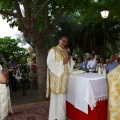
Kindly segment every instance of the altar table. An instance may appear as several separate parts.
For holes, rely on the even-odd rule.
[[[66,95],[67,99],[66,105],[67,115],[71,120],[107,120],[107,100],[108,94],[107,89],[106,76],[100,75],[99,75],[96,73],[85,73],[83,74],[74,74],[69,76],[67,91]]]

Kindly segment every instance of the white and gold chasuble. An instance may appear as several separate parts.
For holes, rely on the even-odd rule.
[[[66,91],[67,86],[68,74],[68,64],[63,65],[63,59],[67,57],[68,57],[68,55],[65,49],[60,48],[62,47],[57,46],[55,47],[54,47],[50,50],[47,61],[48,63],[48,67],[50,70],[50,89],[52,93],[57,94],[64,94]],[[54,55],[52,56],[51,52],[52,54],[54,50]]]
[[[49,115],[48,120],[56,120],[54,119],[61,120],[66,120],[66,97],[65,93],[66,91],[68,78],[68,74],[72,72],[74,64],[75,64],[71,57],[70,61],[66,64],[64,66],[63,61],[63,59],[67,57],[68,57],[68,55],[65,49],[63,49],[59,46],[55,46],[57,47],[54,47],[49,51],[47,59],[47,63],[48,67],[47,72],[47,87],[46,98],[49,98],[50,96],[50,102]],[[51,95],[49,94],[50,92],[51,94]]]
[[[120,65],[119,65],[107,75],[108,89],[109,96],[108,101],[108,120],[120,120]]]

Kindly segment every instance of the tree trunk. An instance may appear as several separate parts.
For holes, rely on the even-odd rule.
[[[86,29],[84,40],[84,53],[88,52],[87,51],[86,47],[87,45],[87,43],[88,33]]]
[[[96,36],[94,34],[93,39],[93,49],[96,54]]]
[[[46,57],[47,59],[46,55],[47,51],[46,53],[46,49],[44,45],[40,46],[42,45],[37,45],[36,47],[36,51],[37,65],[38,80],[38,89],[39,97],[40,101],[45,101],[46,99],[46,84],[47,70]]]
[[[90,52],[94,51],[93,50],[93,45],[91,37],[89,35],[89,40],[90,48]]]

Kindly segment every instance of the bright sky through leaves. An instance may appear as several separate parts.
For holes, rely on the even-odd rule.
[[[5,36],[9,36],[10,37],[11,35],[11,38],[17,38],[19,34],[21,34],[18,30],[18,28],[17,27],[11,28],[10,27],[6,20],[3,20],[0,14],[0,38],[4,38]]]

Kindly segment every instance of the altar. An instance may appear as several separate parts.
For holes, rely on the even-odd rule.
[[[107,101],[108,93],[107,89],[106,76],[100,75],[99,75],[96,73],[85,73],[81,74],[73,74],[69,76],[68,84],[67,89],[66,97],[67,101],[66,104],[67,116],[72,120],[107,120]]]

